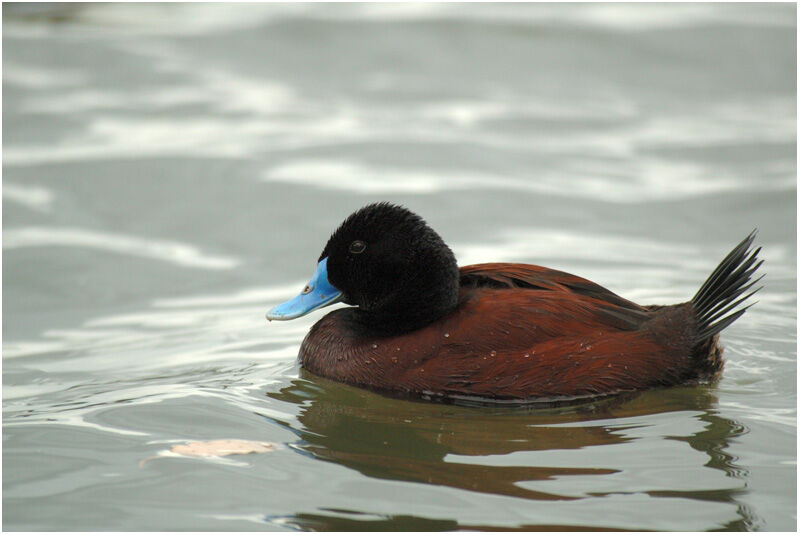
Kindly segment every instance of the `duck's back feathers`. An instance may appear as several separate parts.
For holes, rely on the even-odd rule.
[[[492,288],[501,289],[517,289],[552,292],[553,295],[539,294],[540,298],[557,302],[563,300],[576,303],[584,303],[590,307],[597,307],[594,311],[601,323],[607,323],[615,328],[623,330],[634,330],[650,317],[646,309],[621,297],[607,289],[586,279],[564,272],[535,265],[506,263],[486,263],[460,267],[460,281],[462,289]]]

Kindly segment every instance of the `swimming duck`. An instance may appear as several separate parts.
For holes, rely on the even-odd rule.
[[[761,248],[751,251],[756,230],[731,251],[689,302],[665,306],[640,306],[588,280],[564,272],[535,265],[511,263],[488,263],[458,267],[453,252],[422,218],[403,207],[385,202],[367,205],[348,216],[330,238],[319,257],[315,273],[299,295],[267,312],[268,320],[290,320],[341,301],[351,306],[329,312],[311,328],[300,347],[300,364],[315,375],[389,394],[457,401],[473,399],[526,402],[582,398],[715,379],[723,367],[719,333],[748,310],[741,305],[760,288],[746,293],[758,281],[749,281],[762,262],[756,258]]]

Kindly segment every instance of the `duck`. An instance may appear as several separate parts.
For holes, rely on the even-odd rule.
[[[448,402],[479,400],[520,403],[568,401],[719,379],[724,364],[718,334],[745,313],[761,277],[751,280],[763,261],[758,258],[761,247],[751,250],[758,230],[754,230],[727,255],[689,301],[671,305],[640,306],[587,279],[547,267],[518,263],[483,263],[459,267],[453,252],[423,218],[401,205],[381,201],[364,206],[348,216],[332,234],[318,258],[315,272],[299,295],[268,310],[267,320],[291,320],[336,303],[350,305],[331,311],[313,325],[301,343],[298,357],[301,367],[316,376],[389,395]]]

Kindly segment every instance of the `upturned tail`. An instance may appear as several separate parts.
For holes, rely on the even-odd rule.
[[[741,316],[753,303],[741,308],[740,306],[764,286],[749,291],[764,275],[752,281],[750,279],[763,262],[757,256],[761,249],[750,250],[758,230],[753,230],[748,237],[733,249],[714,271],[691,300],[697,320],[697,332],[695,343],[700,345],[727,327]]]

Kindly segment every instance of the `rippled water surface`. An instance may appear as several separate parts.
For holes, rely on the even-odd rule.
[[[3,5],[3,528],[13,530],[188,530],[601,528],[679,530],[796,528],[796,47],[795,5],[123,5]],[[266,324],[264,312],[303,287],[330,232],[351,211],[373,200],[399,201],[425,217],[453,248],[461,264],[501,260],[537,263],[579,274],[643,304],[686,301],[732,246],[757,226],[767,274],[758,304],[722,335],[728,364],[720,384],[673,388],[559,408],[458,407],[391,399],[310,376],[294,362],[300,341],[321,312],[293,322]],[[271,442],[275,451],[217,459],[156,457],[176,444],[225,438]]]

